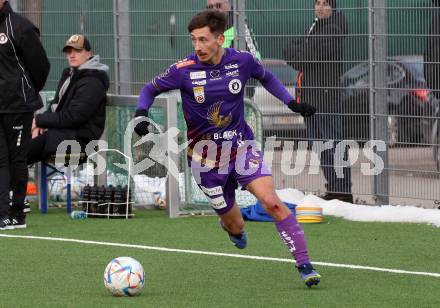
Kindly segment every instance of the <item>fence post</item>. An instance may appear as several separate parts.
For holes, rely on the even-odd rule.
[[[373,177],[373,193],[375,197],[375,201],[377,205],[384,204],[389,204],[389,183],[388,148],[388,113],[387,90],[387,39],[386,35],[387,31],[386,24],[386,0],[369,0],[369,50],[370,80],[369,110],[370,114],[370,140],[383,140],[386,144],[386,151],[378,151],[374,148],[375,154],[384,162],[384,168],[381,173]]]
[[[114,45],[115,69],[114,67],[115,75],[115,93],[123,95],[133,95],[130,82],[131,82],[131,68],[130,37],[130,11],[129,13],[130,4],[129,0],[113,0],[114,12]]]
[[[233,15],[234,17],[233,24],[236,30],[234,41],[234,48],[240,50],[246,50],[246,35],[245,12],[245,1],[243,0],[234,0],[233,3],[233,8],[232,8],[234,13]]]
[[[130,0],[113,0],[113,17],[114,53],[114,93],[122,95],[132,95],[131,82],[132,77],[131,74],[131,63],[130,40]],[[102,177],[98,177],[98,182],[102,185],[106,185],[106,177],[100,176]],[[131,111],[129,109],[125,109],[119,113],[125,116]],[[106,160],[107,152],[105,152],[102,155]],[[107,131],[104,131],[104,135],[106,135]]]
[[[179,217],[180,203],[179,174],[179,153],[176,153],[170,149],[172,149],[174,144],[178,144],[178,139],[177,135],[175,140],[171,140],[171,136],[168,136],[167,141],[167,167],[168,173],[166,187],[167,209],[168,214],[169,218],[175,218]],[[169,95],[166,99],[166,124],[165,131],[169,131],[171,127],[172,128],[178,128],[178,118],[177,105],[178,107],[177,97],[174,95]],[[177,170],[173,170],[173,166],[177,166]],[[172,176],[175,175],[176,177]]]

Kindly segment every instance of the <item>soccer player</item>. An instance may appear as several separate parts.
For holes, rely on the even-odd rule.
[[[239,184],[253,194],[261,203],[274,220],[278,233],[296,261],[297,268],[305,284],[309,287],[319,284],[320,276],[314,269],[310,262],[303,230],[292,213],[276,194],[271,174],[264,164],[262,154],[255,146],[253,133],[244,118],[244,87],[248,79],[252,77],[258,79],[267,90],[281,100],[293,111],[309,117],[315,113],[315,108],[305,103],[297,103],[273,74],[268,71],[248,52],[222,47],[227,18],[223,13],[213,10],[207,10],[194,15],[188,26],[195,52],[185,59],[174,64],[142,88],[137,105],[135,132],[140,136],[148,134],[148,110],[159,93],[180,88],[185,119],[188,129],[187,135],[190,142],[188,148],[188,161],[195,179],[219,217],[221,226],[238,249],[246,248],[247,237],[244,227],[244,221],[235,200],[235,190]]]

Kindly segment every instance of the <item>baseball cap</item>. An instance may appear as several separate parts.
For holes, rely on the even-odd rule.
[[[74,34],[66,41],[65,46],[64,46],[62,51],[64,52],[69,47],[73,48],[77,50],[81,50],[86,49],[84,50],[89,51],[91,50],[91,46],[89,40],[84,36],[80,34]]]

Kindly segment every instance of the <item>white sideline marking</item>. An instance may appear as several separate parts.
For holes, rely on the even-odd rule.
[[[117,243],[92,241],[84,240],[51,237],[29,236],[6,234],[0,234],[0,237],[9,238],[17,238],[30,239],[54,241],[77,243],[84,244],[95,245],[110,246],[141,249],[148,250],[183,253],[203,255],[229,257],[245,259],[269,261],[290,263],[294,263],[294,260],[290,259],[277,258],[235,254],[223,253],[204,251],[179,249],[151,246]],[[419,272],[385,268],[365,266],[358,265],[342,264],[323,262],[318,262],[314,261],[312,264],[330,267],[346,268],[355,269],[402,274],[428,276],[440,278],[440,273]]]

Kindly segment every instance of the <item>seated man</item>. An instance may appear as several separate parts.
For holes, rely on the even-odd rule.
[[[82,35],[73,35],[66,41],[63,51],[70,66],[64,70],[60,79],[54,99],[46,112],[36,115],[32,124],[32,139],[29,145],[28,164],[45,160],[51,155],[56,153],[58,145],[65,140],[77,140],[83,148],[89,141],[99,139],[103,132],[105,123],[106,92],[109,87],[108,66],[101,63],[98,55],[92,55],[90,41]]]

